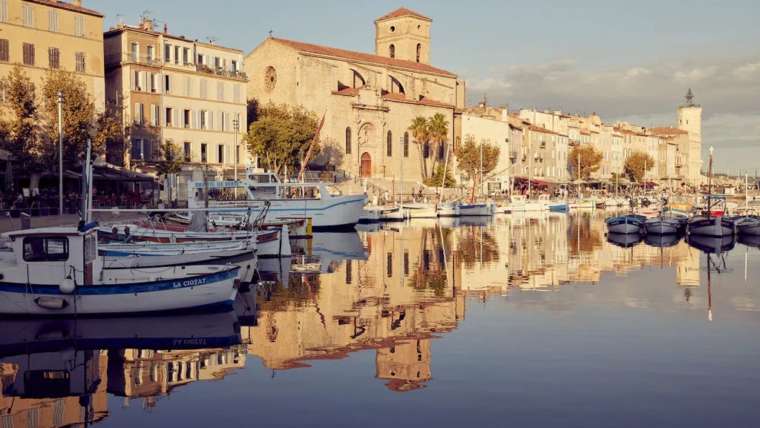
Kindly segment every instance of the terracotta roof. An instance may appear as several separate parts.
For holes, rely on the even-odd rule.
[[[529,125],[529,129],[532,131],[544,133],[554,135],[562,136],[566,136],[566,135],[552,131],[542,127],[536,125],[530,124]]]
[[[388,19],[400,17],[405,16],[411,16],[425,20],[432,21],[432,19],[421,14],[411,10],[404,7],[401,7],[375,20],[377,22]]]
[[[590,135],[590,131],[586,129],[581,129],[580,132],[581,135]]]
[[[398,102],[412,104],[422,105],[434,107],[449,108],[454,108],[453,105],[441,102],[427,98],[423,98],[419,100],[410,99],[406,98],[403,94],[393,93],[389,93],[384,95],[383,94],[383,99],[387,101]]]
[[[97,11],[80,6],[60,0],[26,0],[27,2],[34,3],[51,7],[72,11],[90,15],[102,18],[104,15]]]
[[[656,135],[671,135],[688,134],[688,132],[677,128],[669,127],[659,127],[655,128],[650,128],[649,130],[651,134]]]
[[[340,90],[335,91],[331,92],[336,95],[353,96],[357,96],[359,92],[357,88],[348,87]]]
[[[422,63],[385,57],[377,55],[364,53],[329,47],[296,41],[271,37],[271,40],[291,47],[299,51],[319,55],[364,62],[393,67],[456,78],[456,75],[445,70],[430,66]]]

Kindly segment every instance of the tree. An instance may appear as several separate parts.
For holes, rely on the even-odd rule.
[[[473,135],[467,135],[464,143],[458,146],[455,153],[457,159],[458,167],[472,184],[471,191],[471,200],[474,200],[476,188],[481,184],[481,178],[485,177],[493,171],[497,165],[500,152],[500,148],[494,144],[483,143],[477,144]]]
[[[63,93],[63,126],[64,142],[63,153],[64,165],[71,167],[77,164],[85,150],[88,141],[92,136],[94,129],[95,109],[94,104],[84,82],[73,73],[62,71],[50,71],[43,81],[42,86],[42,112],[47,125],[46,133],[50,141],[58,141],[58,94]],[[46,163],[50,163],[56,159],[58,155],[57,145],[48,144],[45,156]],[[92,146],[93,157],[103,153],[105,147],[99,141],[95,140]]]
[[[285,105],[279,105],[270,104],[263,107],[259,107],[257,120],[251,124],[245,138],[250,153],[262,159],[267,168],[277,173],[281,172],[285,166],[293,169],[297,167],[304,155],[316,133],[318,122],[317,115],[300,107],[291,108]]]
[[[654,159],[649,154],[639,151],[635,151],[625,160],[624,169],[625,173],[632,182],[641,182],[644,177],[646,172],[650,170],[654,167]]]
[[[456,186],[456,181],[450,168],[446,168],[446,176],[444,181],[443,178],[444,164],[439,164],[436,168],[433,174],[422,182],[427,186],[433,187],[442,186],[446,188],[451,188]]]
[[[120,105],[113,103],[107,103],[106,108],[103,112],[97,115],[96,122],[96,132],[93,141],[93,145],[104,148],[107,162],[129,168],[130,164],[129,154],[130,150],[130,146],[128,136],[128,128],[124,126],[122,109]]]
[[[246,129],[248,129],[252,123],[256,121],[258,117],[259,111],[259,104],[257,99],[253,98],[247,100],[247,118]]]
[[[599,170],[603,158],[603,154],[590,145],[575,145],[570,152],[568,159],[568,165],[573,172],[575,180],[589,180],[591,174]],[[579,159],[580,161],[580,171],[579,168]]]
[[[160,159],[156,165],[156,170],[159,176],[163,176],[165,180],[169,178],[169,176],[176,174],[182,171],[182,154],[180,148],[171,141],[167,141],[160,146]],[[169,200],[173,200],[171,186],[166,186],[169,190]]]
[[[6,134],[0,141],[0,147],[10,153],[17,170],[29,172],[42,171],[40,162],[42,154],[42,146],[39,140],[38,111],[35,102],[35,85],[17,64],[12,70],[0,83],[5,91],[5,101],[1,105],[8,120],[2,124]]]
[[[423,180],[427,180],[427,164],[423,152],[429,145],[430,141],[430,137],[428,124],[428,120],[422,116],[418,116],[413,119],[411,124],[408,129],[412,134],[414,142],[418,149],[420,162],[420,167]]]
[[[433,158],[433,168],[434,171],[439,159],[438,153],[440,153],[442,147],[446,142],[448,135],[448,122],[443,114],[437,113],[428,120],[428,131],[434,150],[435,155]],[[446,158],[447,153],[444,153],[443,157]],[[449,151],[447,147],[445,151]]]

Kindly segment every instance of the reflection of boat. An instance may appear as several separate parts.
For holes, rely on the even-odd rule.
[[[474,226],[486,226],[492,222],[492,218],[489,216],[468,216],[464,217],[443,217],[439,218],[438,223],[441,227],[448,228],[467,225]]]
[[[311,246],[312,251],[312,255],[318,257],[322,272],[327,272],[330,266],[337,262],[348,260],[366,260],[368,255],[361,240],[357,232],[318,232],[313,235]]]
[[[639,215],[632,214],[628,215],[616,216],[607,219],[606,224],[609,232],[617,234],[639,234],[641,231],[646,218]]]
[[[740,235],[738,241],[739,242],[744,245],[751,247],[760,248],[760,236],[754,235]]]
[[[250,287],[245,287],[245,289],[241,289],[237,296],[233,307],[239,323],[242,326],[256,326],[258,317],[257,316],[258,313],[256,303],[256,288],[252,286]]]
[[[627,248],[632,247],[638,244],[642,241],[642,236],[638,234],[624,233],[609,233],[607,236],[608,242],[620,247]]]
[[[735,219],[736,229],[737,227],[737,233],[743,236],[760,236],[760,217],[754,216],[746,216]]]
[[[717,254],[730,251],[734,248],[736,241],[733,236],[722,236],[724,237],[714,236],[690,235],[687,238],[687,243],[691,246],[698,249],[703,252],[710,254]]]
[[[405,212],[399,206],[366,206],[363,210],[359,223],[389,222],[398,221],[403,221],[405,218]]]
[[[106,268],[124,268],[170,266],[207,263],[212,264],[222,263],[231,258],[255,253],[256,242],[252,240],[236,240],[234,241],[206,242],[178,244],[160,244],[144,242],[140,243],[116,243],[99,245],[99,254],[104,257],[104,264]]]
[[[435,204],[426,203],[422,202],[408,202],[403,204],[403,208],[406,212],[409,218],[434,218],[438,216],[437,210]]]
[[[29,353],[50,352],[73,347],[79,350],[119,349],[128,348],[153,349],[190,349],[212,347],[225,347],[240,343],[240,331],[235,312],[229,310],[225,312],[200,312],[169,316],[151,316],[120,318],[35,319],[4,319],[0,321],[0,355],[13,355]]]
[[[645,243],[650,246],[655,247],[661,248],[665,248],[674,246],[680,242],[681,236],[677,234],[647,234],[644,239]]]
[[[99,254],[95,227],[92,223],[76,229],[72,227],[41,228],[10,232],[5,235],[11,240],[12,252],[2,252],[0,263],[0,313],[9,314],[34,315],[107,314],[168,311],[219,305],[231,305],[236,293],[235,284],[239,268],[235,266],[203,265],[132,269],[107,269],[103,267],[103,259]]]

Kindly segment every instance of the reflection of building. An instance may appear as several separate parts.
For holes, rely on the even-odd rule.
[[[452,330],[463,317],[463,294],[454,289],[458,281],[453,269],[446,269],[446,256],[450,257],[452,231],[435,228],[402,228],[403,232],[383,231],[361,235],[368,252],[368,260],[351,260],[340,263],[333,272],[320,275],[318,283],[291,281],[287,287],[276,286],[273,290],[262,291],[256,300],[260,305],[258,325],[242,328],[242,336],[250,340],[249,352],[261,358],[266,366],[276,370],[306,366],[309,360],[341,358],[352,352],[367,349],[379,349],[377,357],[377,376],[384,379],[397,379],[389,384],[392,389],[405,390],[430,378],[430,370],[424,366],[430,361],[429,339],[433,334]]]
[[[409,391],[424,387],[424,383],[432,378],[430,364],[431,360],[430,339],[417,339],[397,343],[388,348],[378,349],[376,353],[376,378],[387,380],[386,386],[391,390],[399,392]]]
[[[100,421],[108,415],[108,407],[106,389],[106,377],[107,357],[106,353],[95,351],[63,351],[57,352],[25,355],[5,359],[0,365],[0,427],[59,427],[79,425]]]
[[[178,350],[174,351],[129,349],[110,352],[108,370],[108,393],[129,398],[146,398],[146,406],[152,407],[155,403],[155,398],[170,394],[174,388],[198,381],[223,379],[229,372],[245,367],[245,353],[239,346],[225,349]]]

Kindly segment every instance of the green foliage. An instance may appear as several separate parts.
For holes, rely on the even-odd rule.
[[[471,198],[474,198],[475,190],[480,184],[481,177],[486,177],[497,167],[500,149],[496,144],[482,143],[478,144],[472,135],[467,135],[463,144],[459,145],[455,151],[458,167],[465,175],[472,184]]]
[[[599,170],[603,158],[603,154],[590,145],[577,145],[573,147],[568,156],[568,165],[573,173],[576,180],[580,179],[587,180],[590,178],[591,174]],[[580,159],[580,171],[578,167],[579,157]]]
[[[127,136],[127,128],[123,124],[123,116],[121,107],[117,104],[107,103],[105,111],[97,115],[96,122],[96,132],[93,141],[94,146],[101,147],[106,150],[106,160],[110,163],[123,166],[128,168],[128,155],[130,148]]]
[[[175,174],[181,172],[182,168],[183,154],[178,146],[170,141],[166,141],[161,147],[161,157],[156,166],[156,169],[159,175],[166,177],[170,174]]]
[[[417,145],[420,156],[422,176],[425,183],[431,180],[428,176],[428,160],[423,155],[423,148],[428,144],[433,154],[438,152],[438,147],[446,142],[448,135],[448,122],[443,114],[437,113],[428,119],[420,116],[414,118],[408,129],[412,134],[414,143]],[[433,156],[433,168],[434,172],[438,172],[437,165],[438,160],[437,156]]]
[[[432,175],[423,181],[426,186],[434,187],[438,187],[442,185],[442,181],[444,166],[443,164],[439,164]],[[451,168],[448,168],[446,172],[446,177],[444,182],[443,187],[452,188],[456,186],[456,181],[452,173]]]
[[[245,139],[250,153],[259,157],[267,168],[277,173],[281,172],[285,165],[294,170],[299,165],[316,133],[318,122],[317,116],[313,113],[299,107],[293,108],[283,105],[270,104],[263,107],[259,107],[257,120],[251,124]]]
[[[5,100],[2,104],[3,113],[8,118],[7,122],[3,122],[4,136],[0,141],[0,147],[10,153],[14,160],[14,166],[23,171],[42,171],[41,159],[42,155],[42,146],[39,139],[38,118],[38,112],[35,100],[36,89],[34,84],[17,64],[12,70],[0,83],[5,91]]]
[[[43,81],[42,86],[42,100],[41,111],[44,116],[44,120],[47,125],[45,132],[49,141],[58,141],[58,94],[63,93],[63,130],[64,138],[63,157],[65,166],[74,167],[83,155],[88,141],[94,133],[95,113],[94,103],[83,81],[73,73],[62,71],[50,71]],[[45,156],[47,163],[57,159],[58,153],[57,145],[48,144]],[[93,141],[92,152],[94,157],[103,153],[105,148],[97,139]]]
[[[646,172],[652,169],[655,165],[654,159],[648,154],[640,151],[635,151],[626,160],[624,166],[624,171],[631,181],[636,182],[641,182],[644,177]]]

